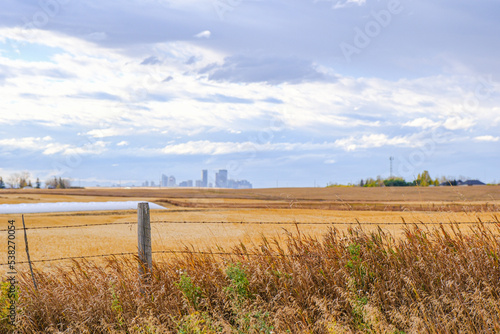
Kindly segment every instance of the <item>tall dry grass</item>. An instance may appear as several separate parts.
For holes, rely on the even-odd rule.
[[[142,284],[138,278],[137,261],[130,259],[110,259],[105,265],[89,262],[74,262],[70,268],[59,266],[48,272],[36,272],[39,291],[34,291],[29,273],[21,273],[17,332],[22,333],[325,333],[500,333],[500,224],[487,226],[479,224],[463,232],[461,227],[425,229],[415,225],[407,226],[403,237],[396,239],[381,230],[368,233],[357,227],[344,232],[332,229],[320,239],[304,235],[299,232],[289,233],[285,240],[269,240],[263,237],[260,247],[248,249],[243,244],[230,251],[241,255],[224,256],[190,253],[155,264],[150,279]],[[1,332],[15,331],[2,320]]]

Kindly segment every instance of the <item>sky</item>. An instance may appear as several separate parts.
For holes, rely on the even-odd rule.
[[[54,176],[72,179],[75,186],[141,185],[145,180],[157,182],[162,174],[175,176],[177,181],[201,179],[201,169],[208,169],[211,182],[217,169],[227,169],[230,179],[248,179],[256,187],[324,186],[330,183],[356,183],[368,177],[390,177],[390,157],[394,157],[393,175],[412,180],[425,169],[434,177],[471,178],[489,182],[500,182],[500,56],[500,2],[492,0],[419,0],[127,0],[120,1],[98,0],[3,0],[0,17],[0,174],[5,180],[13,173],[24,171],[43,181]]]

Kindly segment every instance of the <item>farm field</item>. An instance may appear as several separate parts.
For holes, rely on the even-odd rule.
[[[150,189],[7,190],[0,192],[0,204],[65,202],[144,201],[160,204],[168,210],[151,210],[153,251],[183,251],[183,253],[154,253],[155,277],[150,286],[153,302],[146,300],[137,279],[137,264],[132,256],[98,257],[76,262],[68,260],[50,261],[45,260],[137,252],[137,214],[135,210],[25,214],[31,256],[40,290],[34,293],[27,263],[18,263],[22,297],[20,301],[26,311],[20,318],[24,331],[103,333],[332,333],[369,332],[379,333],[468,332],[475,328],[482,328],[481,332],[494,332],[500,329],[497,287],[493,284],[498,280],[499,224],[482,225],[477,222],[499,222],[500,187],[377,189],[339,188],[230,190]],[[16,239],[17,261],[26,261],[22,231],[18,230]],[[20,214],[0,215],[4,228],[9,220],[15,219],[17,229],[22,227]],[[7,231],[0,233],[0,243],[7,244]],[[222,254],[212,255],[195,254],[207,250]],[[248,251],[258,257],[237,255]],[[7,259],[6,248],[0,254]],[[93,315],[89,318],[87,306]]]
[[[151,212],[153,251],[178,250],[193,247],[204,250],[218,247],[228,249],[240,243],[255,244],[259,242],[263,233],[268,237],[280,237],[285,234],[285,230],[320,236],[333,226],[342,230],[358,223],[368,231],[375,230],[379,226],[397,236],[401,233],[404,223],[442,223],[495,221],[500,202],[500,186],[480,187],[410,188],[311,188],[233,190],[195,189],[115,189],[39,190],[8,190],[0,192],[0,204],[70,202],[129,201],[149,201],[165,206],[168,210]],[[137,251],[136,211],[121,211],[25,214],[25,220],[28,228],[41,227],[69,226],[97,224],[93,227],[29,230],[29,243],[32,260],[44,260],[56,258],[132,252]],[[0,215],[0,220],[16,219],[18,229],[21,225],[21,215]],[[18,252],[19,261],[26,261],[24,252]],[[19,236],[19,247],[24,250],[24,240]],[[5,242],[7,237],[4,232],[0,237],[0,242]],[[289,224],[259,224],[276,222]],[[158,222],[177,222],[172,225]],[[51,263],[40,263],[43,268]]]

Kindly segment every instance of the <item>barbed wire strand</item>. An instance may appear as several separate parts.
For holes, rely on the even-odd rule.
[[[204,221],[151,221],[151,224],[227,224],[254,225],[334,225],[411,225],[415,224],[420,225],[448,225],[485,224],[500,224],[500,222],[492,221],[488,221],[482,222],[478,221],[460,222],[410,222],[412,223],[404,222],[387,222],[383,223],[379,222],[232,222],[218,221],[216,222]],[[89,224],[73,225],[51,226],[19,228],[16,230],[33,230],[52,229],[75,228],[120,225],[133,225],[138,223],[136,222],[115,222],[113,223],[105,223]],[[6,229],[0,229],[0,232],[4,232],[9,231]]]
[[[76,228],[89,227],[98,226],[119,225],[126,225],[137,224],[137,222],[114,222],[110,223],[106,223],[86,224],[70,225],[52,226],[30,227],[24,228],[27,230],[32,230],[51,229],[72,228]],[[0,229],[0,233],[1,232],[9,231],[7,229]],[[23,228],[19,228],[15,230],[24,230]]]
[[[276,257],[315,257],[311,254],[305,255],[281,254],[276,254],[272,255],[268,254],[246,253],[219,252],[203,251],[179,250],[161,250],[159,251],[152,251],[153,254],[185,254],[206,255],[229,256],[259,256],[263,257],[267,256]],[[56,258],[50,259],[32,260],[31,263],[58,262],[58,261],[83,259],[94,258],[122,256],[137,256],[137,252],[132,252],[128,253],[115,253],[95,255],[86,256],[66,257]],[[14,264],[28,264],[28,261],[19,261]],[[9,265],[11,263],[0,263],[0,266]]]

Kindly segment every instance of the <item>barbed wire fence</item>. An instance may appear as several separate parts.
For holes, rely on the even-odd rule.
[[[431,225],[467,225],[482,224],[486,225],[493,224],[500,224],[500,222],[495,215],[496,221],[481,221],[479,218],[478,221],[442,222],[426,222],[422,221],[407,223],[403,218],[401,222],[387,222],[383,223],[377,222],[361,222],[357,220],[354,222],[343,222],[339,221],[323,222],[255,222],[241,221],[237,222],[221,221],[151,221],[150,224],[190,224],[205,225],[212,224],[235,225],[286,225],[297,226],[305,225],[340,226],[382,226],[401,225],[405,226],[420,225],[424,226]],[[81,256],[50,258],[52,259],[43,259],[27,261],[18,261],[17,264],[42,263],[63,261],[70,260],[79,260],[116,257],[125,256],[134,256],[139,259],[141,255],[136,252],[120,252],[114,253]],[[224,256],[270,256],[269,254],[224,252],[203,251],[189,250],[158,250],[149,252],[152,254],[170,254],[175,255],[190,254],[201,255]],[[51,226],[40,226],[20,228],[16,230],[35,230],[58,229],[66,229],[109,226],[126,225],[138,225],[139,221],[132,221],[128,222],[115,222],[71,225]],[[301,255],[280,254],[276,254],[275,257],[296,257]],[[9,229],[0,229],[0,232],[5,232]],[[0,263],[1,267],[10,263]]]

